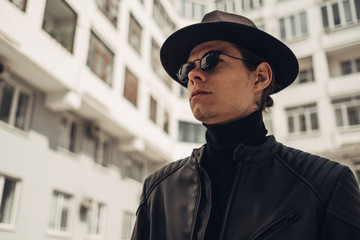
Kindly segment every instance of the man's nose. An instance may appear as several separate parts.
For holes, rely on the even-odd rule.
[[[196,64],[195,68],[191,70],[188,74],[189,83],[187,83],[193,85],[197,82],[202,82],[206,81],[206,77],[204,71],[200,68],[199,64],[200,63]]]

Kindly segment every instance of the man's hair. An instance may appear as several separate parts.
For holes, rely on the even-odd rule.
[[[235,45],[235,47],[239,50],[242,55],[243,58],[247,60],[248,61],[243,61],[244,65],[249,69],[247,70],[253,71],[257,68],[259,64],[263,62],[267,62],[270,66],[272,71],[272,78],[271,82],[268,87],[266,87],[263,91],[260,101],[256,103],[259,107],[260,110],[263,110],[268,109],[273,106],[273,100],[270,95],[273,91],[275,82],[275,74],[274,70],[269,62],[260,57],[251,51],[245,48]]]

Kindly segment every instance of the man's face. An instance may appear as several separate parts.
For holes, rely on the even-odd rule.
[[[221,124],[233,121],[237,119],[243,118],[255,111],[258,107],[255,103],[260,99],[262,91],[255,87],[257,79],[255,71],[251,72],[246,68],[242,61],[220,54],[220,61],[214,69],[206,72],[199,67],[199,61],[195,61],[196,67],[188,73],[189,80],[188,84],[189,100],[192,111],[195,118],[204,123],[209,124]],[[231,43],[226,41],[208,41],[198,45],[192,50],[188,59],[189,62],[202,58],[205,54],[212,50],[218,50],[235,57],[242,58],[240,51]]]

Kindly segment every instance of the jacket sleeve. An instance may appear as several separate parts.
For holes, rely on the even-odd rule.
[[[353,240],[360,240],[360,195],[359,186],[353,174],[349,168],[346,168],[340,177],[335,187],[327,206],[322,228],[321,233],[321,240],[336,240],[340,239]]]
[[[137,211],[136,216],[136,220],[132,234],[131,239],[132,240],[146,240],[150,239],[150,223],[148,210],[146,202],[146,180],[143,187],[143,190],[140,201],[140,204]]]

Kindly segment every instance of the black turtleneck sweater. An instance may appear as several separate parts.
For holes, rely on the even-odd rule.
[[[252,146],[261,145],[266,141],[266,137],[267,131],[263,123],[262,116],[262,112],[258,110],[244,118],[226,124],[218,125],[213,125],[203,124],[207,129],[206,136],[207,146],[206,144],[205,159],[201,162],[211,181],[212,191],[212,206],[210,216],[205,235],[205,239],[218,239],[224,219],[224,216],[226,209],[236,168],[236,163],[233,159],[234,152],[237,146],[241,143]]]

